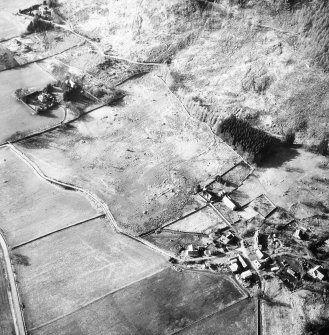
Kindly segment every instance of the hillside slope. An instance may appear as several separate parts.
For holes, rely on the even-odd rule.
[[[148,60],[172,63],[169,67],[173,78],[167,77],[168,83],[176,81],[174,88],[183,87],[197,100],[207,107],[210,114],[220,117],[233,112],[249,119],[253,124],[273,133],[281,135],[290,127],[296,128],[299,142],[306,144],[317,144],[326,133],[329,117],[329,96],[327,92],[329,77],[321,68],[315,65],[305,47],[305,40],[300,32],[300,10],[283,6],[271,5],[272,1],[247,1],[246,6],[230,5],[230,1],[216,1],[178,0],[158,1],[132,0],[128,2],[100,0],[91,3],[86,0],[60,0],[59,11],[76,29],[99,42],[102,48],[112,54],[139,60]]]

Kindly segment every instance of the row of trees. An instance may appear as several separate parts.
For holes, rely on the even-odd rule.
[[[238,152],[245,152],[249,154],[249,160],[256,163],[260,163],[271,151],[281,144],[280,140],[259,129],[253,128],[248,122],[238,118],[234,115],[232,115],[221,122],[219,129],[219,135],[227,142],[231,145],[235,146]]]
[[[53,29],[54,27],[55,26],[51,23],[43,20],[38,16],[35,16],[34,18],[27,27],[27,32],[30,33],[38,33]]]

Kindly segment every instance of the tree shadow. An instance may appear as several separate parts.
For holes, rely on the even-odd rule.
[[[266,157],[260,165],[260,167],[265,168],[274,168],[282,166],[283,164],[292,160],[301,154],[296,150],[300,147],[298,146],[293,146],[289,147],[282,145],[277,148]]]
[[[58,115],[54,114],[54,113],[56,110],[56,108],[50,108],[36,115],[43,117],[52,118],[58,118]]]

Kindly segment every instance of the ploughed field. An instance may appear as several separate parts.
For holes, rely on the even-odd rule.
[[[93,208],[88,200],[78,192],[66,190],[58,186],[53,185],[36,175],[33,170],[12,151],[8,148],[0,148],[0,179],[2,196],[0,198],[0,227],[4,232],[10,245],[13,246],[20,244],[84,220],[94,217],[100,213],[94,208]]]
[[[15,254],[20,258],[25,260],[24,264],[16,266],[20,292],[25,306],[25,320],[31,333],[50,334],[58,334],[58,331],[48,331],[41,326],[48,323],[63,324],[61,320],[66,320],[66,315],[73,313],[76,324],[84,324],[85,320],[79,316],[80,310],[84,311],[90,303],[95,303],[121,288],[156,272],[167,266],[167,259],[159,254],[155,254],[151,249],[125,236],[116,234],[110,223],[104,219],[95,219],[56,233],[44,238],[15,249]],[[111,318],[111,313],[108,309],[96,313],[106,313],[106,318]],[[68,327],[66,334],[74,334]]]
[[[222,275],[191,271],[177,272],[171,269],[166,269],[155,274],[109,294],[98,300],[52,323],[30,332],[34,335],[48,334],[69,335],[75,334],[84,335],[105,335],[109,334],[114,335],[137,334],[149,335],[158,334],[172,334],[203,318],[246,298],[230,279]]]
[[[239,156],[217,137],[212,134],[205,124],[191,118],[159,80],[151,75],[133,80],[121,87],[129,94],[121,106],[102,108],[67,126],[20,143],[19,148],[32,158],[49,176],[81,186],[96,194],[107,203],[121,228],[135,234],[143,233],[179,218],[191,204],[195,203],[193,191],[195,185],[218,174],[222,174],[233,166],[240,160]]]
[[[17,100],[13,95],[16,89],[23,88],[34,90],[44,88],[47,84],[52,82],[53,80],[47,73],[42,71],[37,65],[33,64],[21,68],[17,68],[5,71],[0,73],[0,144],[10,140],[18,139],[33,132],[58,124],[63,118],[65,112],[61,109],[57,109],[42,115],[32,115],[30,109],[22,103]]]
[[[180,332],[177,334],[186,335],[200,335],[198,334],[207,335],[232,335],[230,334],[239,335],[257,335],[257,327],[256,310],[257,306],[255,300],[249,299],[245,300],[233,305],[222,311],[220,311],[194,324]]]

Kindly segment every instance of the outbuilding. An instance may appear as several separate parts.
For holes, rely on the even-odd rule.
[[[250,279],[252,276],[252,272],[249,270],[245,271],[241,273],[241,278],[244,280]]]
[[[231,210],[233,211],[236,210],[237,206],[236,205],[228,195],[224,195],[222,199],[223,203]]]
[[[322,268],[320,265],[319,265],[315,266],[315,267],[308,271],[308,273],[312,278],[317,279],[321,281],[324,279],[325,275],[321,272]]]
[[[256,249],[256,251],[255,252],[258,259],[262,259],[264,256],[264,255],[260,249]]]
[[[255,269],[258,269],[256,270],[260,269],[262,264],[257,260],[253,260],[255,261],[252,261],[252,263]]]

